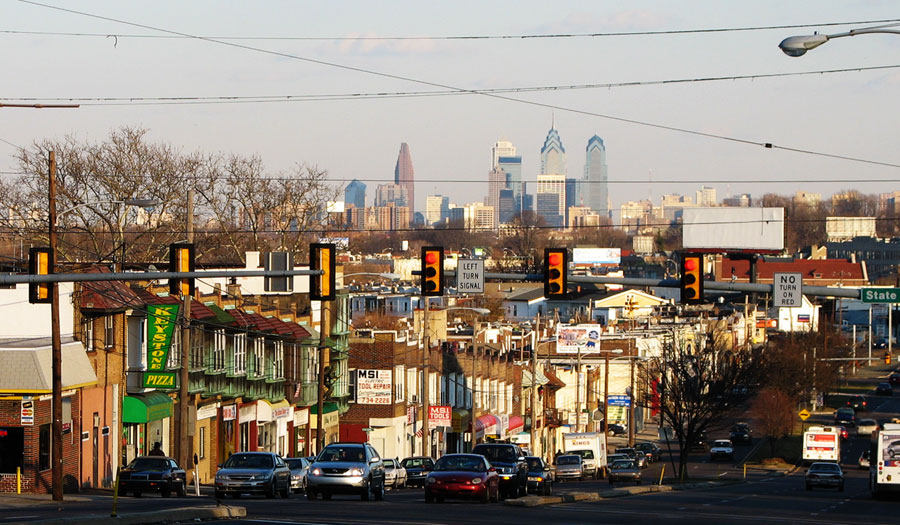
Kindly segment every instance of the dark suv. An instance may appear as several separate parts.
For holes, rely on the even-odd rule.
[[[514,444],[490,443],[488,444],[479,444],[474,447],[473,453],[484,456],[497,471],[500,478],[499,490],[506,498],[514,498],[527,495],[527,488],[528,468],[522,450]]]
[[[729,436],[732,443],[737,444],[741,443],[752,444],[752,431],[747,423],[736,423],[731,428]]]

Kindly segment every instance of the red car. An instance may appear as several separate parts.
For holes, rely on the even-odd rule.
[[[497,473],[484,456],[473,454],[450,454],[442,457],[437,461],[425,481],[425,503],[442,502],[445,498],[476,499],[483,503],[499,501],[499,477]]]
[[[849,433],[845,426],[837,426],[836,428],[839,430],[841,439],[848,439],[849,437]]]

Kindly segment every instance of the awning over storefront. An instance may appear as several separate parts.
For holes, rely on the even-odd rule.
[[[327,402],[323,404],[323,427],[326,429],[339,425],[339,408],[337,403],[333,402]],[[309,429],[318,429],[318,406],[316,405],[310,406]]]
[[[272,405],[264,400],[258,400],[256,404],[257,410],[256,414],[256,418],[257,422],[262,423],[270,422],[273,418],[272,409]]]
[[[167,395],[160,392],[152,392],[144,394],[136,394],[128,395],[123,398],[123,423],[146,423],[172,416],[173,410],[173,400]]]
[[[481,437],[485,435],[500,435],[501,431],[500,426],[500,420],[495,415],[489,414],[485,414],[485,415],[478,417],[476,421],[476,433],[477,437]]]
[[[466,431],[470,425],[470,419],[468,410],[460,408],[455,408],[452,412],[452,417],[451,428],[453,433],[461,433]]]
[[[521,416],[515,415],[514,416],[510,416],[508,426],[507,433],[511,435],[517,433],[524,428],[524,420]]]

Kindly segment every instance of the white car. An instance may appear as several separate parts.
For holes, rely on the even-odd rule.
[[[391,459],[383,459],[385,470],[385,485],[395,489],[407,487],[407,471],[401,464],[398,458],[393,458]]]
[[[726,439],[727,440],[714,440],[710,449],[710,460],[716,460],[722,458],[733,460],[734,458],[734,450],[732,442]]]
[[[878,424],[876,420],[872,419],[862,419],[858,421],[857,430],[857,436],[869,436],[878,429]]]

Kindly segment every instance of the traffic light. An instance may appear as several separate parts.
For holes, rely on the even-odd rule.
[[[444,252],[443,247],[426,246],[422,247],[421,258],[421,275],[420,279],[422,296],[442,296],[444,291],[443,287],[444,279]]]
[[[681,303],[686,304],[704,304],[703,272],[703,255],[690,255],[686,254],[682,256],[681,281]]]
[[[195,251],[193,243],[174,243],[170,245],[170,251],[169,272],[195,272]],[[169,294],[175,296],[190,296],[194,295],[195,285],[193,278],[173,278],[169,280]]]
[[[568,250],[563,248],[546,248],[544,260],[544,297],[562,297],[566,296],[567,286]]]
[[[48,247],[38,247],[30,249],[29,256],[29,274],[34,275],[48,275],[53,273],[51,260],[52,256],[52,250]],[[29,302],[33,304],[51,303],[52,299],[51,295],[52,283],[29,283]]]
[[[884,354],[884,363],[889,365],[890,363],[891,365],[891,358],[892,360],[891,353],[888,351],[887,350]]]
[[[321,301],[332,301],[335,299],[336,281],[336,262],[335,257],[336,249],[336,245],[332,243],[312,243],[310,246],[310,270],[320,270],[324,272],[319,275],[311,275],[310,280],[310,299]]]

